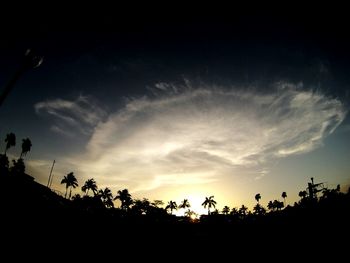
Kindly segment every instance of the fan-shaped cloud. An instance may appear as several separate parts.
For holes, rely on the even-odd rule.
[[[80,174],[95,178],[111,186],[128,187],[134,190],[147,190],[166,185],[207,183],[217,180],[223,175],[228,174],[236,167],[252,167],[266,164],[268,160],[309,152],[322,145],[323,139],[334,131],[344,119],[346,114],[344,107],[340,101],[326,96],[322,93],[304,89],[300,86],[287,83],[279,83],[274,91],[266,93],[244,90],[205,86],[198,88],[185,88],[165,83],[158,83],[155,88],[163,94],[155,97],[146,97],[129,100],[123,108],[109,116],[106,121],[97,125],[87,146],[85,155],[71,159]]]

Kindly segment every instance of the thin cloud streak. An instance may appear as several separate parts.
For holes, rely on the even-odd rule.
[[[233,173],[239,169],[254,167],[268,171],[266,164],[271,160],[309,152],[322,145],[324,139],[334,131],[346,116],[345,108],[339,100],[327,97],[323,93],[303,89],[302,85],[281,82],[276,85],[276,89],[265,94],[255,92],[204,85],[198,88],[185,88],[172,84],[160,83],[155,86],[162,93],[154,97],[144,97],[130,100],[119,111],[109,115],[106,121],[97,124],[87,145],[85,154],[67,159],[70,166],[76,167],[76,172],[85,178],[93,177],[105,185],[119,189],[125,186],[133,191],[146,191],[167,185],[181,185],[211,183],[227,176],[238,176]],[[258,178],[267,175],[261,172]]]
[[[104,110],[99,107],[95,101],[91,97],[85,96],[80,95],[77,99],[72,101],[60,99],[49,100],[41,102],[36,103],[34,107],[37,114],[52,117],[54,124],[50,127],[51,131],[70,137],[72,137],[77,134],[89,135],[93,132],[93,128],[101,121],[103,121],[107,114]]]

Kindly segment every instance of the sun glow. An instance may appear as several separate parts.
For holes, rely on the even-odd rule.
[[[196,214],[192,214],[190,217],[193,219],[195,219],[199,217],[200,215],[209,213],[208,212],[208,210],[203,208],[202,203],[203,203],[205,199],[205,195],[199,194],[191,194],[186,197],[182,199],[178,198],[176,200],[178,206],[182,203],[183,199],[188,199],[190,206],[189,208],[184,209],[179,209],[174,213],[178,216],[184,216],[186,211],[188,211],[188,209],[191,211],[192,211]]]

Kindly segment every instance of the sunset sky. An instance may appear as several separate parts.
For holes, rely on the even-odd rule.
[[[311,18],[302,14],[297,21],[291,16],[251,13],[228,18],[197,16],[185,16],[180,22],[164,16],[160,23],[157,19],[127,22],[111,14],[97,17],[98,22],[84,16],[78,21],[69,16],[64,23],[54,18],[34,19],[25,24],[19,22],[4,33],[0,47],[0,91],[4,87],[19,65],[22,53],[29,47],[45,57],[43,64],[23,75],[0,109],[0,150],[4,150],[6,133],[13,132],[17,135],[17,146],[8,150],[11,157],[19,156],[21,138],[29,137],[34,145],[25,158],[28,173],[41,183],[46,185],[52,162],[56,160],[52,188],[64,192],[64,186],[59,184],[63,176],[73,171],[80,185],[73,193],[81,193],[80,188],[87,179],[94,178],[100,188],[109,187],[115,195],[118,190],[128,188],[134,198],[160,199],[166,202],[173,200],[179,203],[187,197],[197,213],[206,213],[199,207],[206,197],[213,195],[219,210],[224,206],[238,207],[244,204],[251,209],[255,203],[254,197],[257,192],[262,196],[261,203],[266,206],[268,200],[281,199],[281,192],[287,191],[287,204],[298,200],[298,192],[305,189],[311,177],[333,189],[339,183],[344,189],[350,185],[350,146],[349,93],[350,69],[348,41],[343,33],[345,26],[341,18],[331,22],[325,22],[320,14]]]

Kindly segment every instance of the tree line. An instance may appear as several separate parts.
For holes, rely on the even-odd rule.
[[[126,214],[142,215],[157,214],[157,215],[166,214],[173,215],[175,210],[183,209],[185,217],[195,220],[198,216],[195,211],[191,210],[191,205],[188,199],[185,199],[178,205],[175,201],[171,200],[165,205],[162,200],[154,200],[152,203],[148,198],[138,199],[134,199],[127,189],[118,190],[115,197],[110,188],[99,189],[95,180],[91,178],[85,181],[81,188],[83,195],[78,194],[72,195],[72,189],[79,187],[78,181],[73,172],[70,172],[62,178],[61,183],[65,185],[65,191],[64,198],[68,201],[86,207],[97,206],[109,209],[117,209]],[[263,216],[269,213],[274,213],[292,207],[286,204],[287,193],[284,191],[281,195],[283,201],[273,200],[269,201],[266,208],[260,202],[262,195],[258,192],[254,197],[257,203],[251,212],[244,204],[240,208],[235,207],[231,209],[226,204],[220,212],[216,207],[217,203],[213,196],[205,197],[202,205],[208,212],[208,216],[214,216],[218,215],[229,216],[240,219],[244,219],[253,216]],[[16,147],[16,136],[13,132],[6,134],[4,154],[0,154],[0,173],[6,175],[12,175],[16,176],[25,174],[25,165],[23,160],[27,153],[31,150],[32,144],[29,138],[22,139],[21,150],[19,157],[13,160],[11,168],[7,154],[11,147]],[[321,183],[315,184],[312,177],[311,181],[306,189],[299,192],[300,200],[294,204],[294,207],[304,206],[310,203],[332,198],[343,195],[340,191],[340,184],[334,189],[329,189]],[[119,208],[114,207],[115,199],[121,203]],[[320,191],[322,195],[319,199],[317,195]]]
[[[17,160],[15,159],[12,160],[12,165],[10,168],[10,163],[7,155],[10,148],[16,146],[16,135],[11,132],[6,135],[5,140],[5,146],[4,153],[0,155],[0,173],[3,174],[9,174],[7,173],[16,174],[24,174],[25,172],[24,158],[29,151],[31,150],[32,144],[30,139],[26,138],[22,139],[21,150],[20,155]]]

